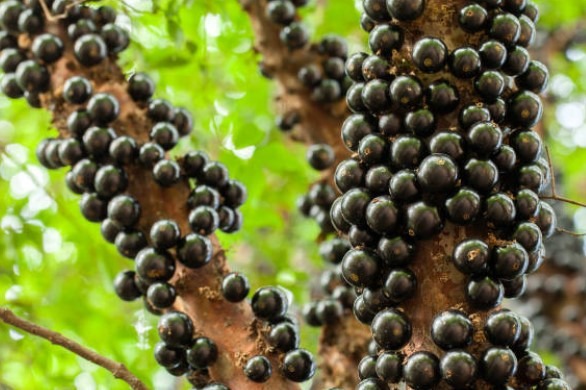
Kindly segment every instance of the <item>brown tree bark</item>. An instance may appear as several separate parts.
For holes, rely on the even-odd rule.
[[[278,355],[269,352],[262,336],[261,323],[255,320],[249,304],[245,302],[237,304],[230,303],[222,298],[219,289],[222,278],[229,270],[226,260],[226,255],[215,236],[212,236],[214,255],[211,263],[200,269],[188,269],[178,262],[173,282],[177,286],[178,296],[174,308],[185,312],[192,318],[196,335],[204,335],[212,339],[217,345],[219,353],[219,361],[210,368],[211,378],[221,382],[233,389],[298,389],[299,385],[288,381],[278,374],[279,368]],[[108,59],[93,68],[82,67],[75,59],[72,50],[72,43],[58,20],[46,20],[46,30],[62,38],[65,45],[65,55],[49,68],[51,75],[51,90],[41,96],[43,106],[53,114],[53,123],[62,138],[69,137],[66,122],[68,115],[79,107],[65,102],[62,96],[62,87],[68,78],[75,75],[83,75],[91,81],[95,92],[105,92],[113,95],[120,103],[121,111],[117,120],[111,124],[118,135],[133,136],[140,145],[148,140],[152,123],[147,118],[145,108],[138,105],[128,96],[126,78],[114,60]],[[142,213],[137,227],[147,236],[153,223],[161,219],[174,219],[184,233],[190,231],[187,221],[188,209],[186,203],[190,190],[188,181],[184,180],[169,188],[162,188],[153,180],[151,172],[135,164],[127,167],[129,185],[126,192],[140,201]],[[271,359],[275,373],[268,381],[262,384],[252,382],[245,377],[242,369],[247,359],[258,354],[267,354]],[[21,49],[30,50],[30,41],[24,36],[20,36]]]
[[[312,101],[309,90],[301,84],[297,77],[299,70],[304,66],[321,63],[322,58],[318,52],[315,44],[309,44],[301,49],[291,51],[282,43],[279,37],[280,27],[266,18],[266,0],[239,0],[242,6],[249,16],[255,37],[255,49],[262,57],[262,68],[274,81],[276,89],[275,103],[279,112],[283,114],[294,112],[300,114],[300,122],[291,134],[291,138],[309,145],[323,143],[330,145],[335,150],[336,162],[333,167],[323,172],[321,179],[333,185],[333,177],[337,164],[351,155],[341,140],[340,131],[343,122],[349,113],[344,100],[334,104],[319,104]],[[332,387],[340,387],[346,389],[354,388],[358,380],[356,368],[362,357],[366,355],[367,345],[371,338],[369,328],[356,320],[352,313],[348,313],[337,323],[323,326],[319,343],[319,372],[314,382],[313,389],[328,389]]]

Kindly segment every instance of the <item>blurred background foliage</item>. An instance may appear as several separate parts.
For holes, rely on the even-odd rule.
[[[205,150],[228,166],[232,176],[244,182],[249,189],[249,200],[242,210],[245,217],[244,229],[236,235],[220,237],[226,248],[233,268],[248,273],[254,288],[267,284],[279,284],[292,293],[295,309],[309,298],[308,280],[322,267],[315,241],[319,230],[312,222],[302,219],[295,210],[295,200],[317,176],[305,162],[305,148],[286,139],[274,126],[273,85],[258,74],[249,20],[236,1],[186,0],[102,1],[123,11],[118,21],[131,32],[133,43],[120,60],[126,72],[146,71],[157,81],[157,95],[192,110],[196,118],[196,129],[191,137],[182,141],[178,154],[194,148]],[[152,348],[157,339],[154,318],[143,309],[141,303],[122,303],[114,294],[111,282],[118,272],[131,265],[100,237],[99,226],[85,221],[78,211],[78,197],[67,192],[64,182],[65,170],[50,173],[40,166],[34,156],[35,145],[43,138],[56,135],[47,112],[29,109],[24,101],[11,101],[0,95],[0,302],[32,320],[60,332],[128,366],[153,389],[174,389],[186,386],[158,368],[152,356]],[[586,191],[586,35],[581,41],[561,53],[548,53],[552,76],[545,121],[554,163],[564,174],[564,183],[568,197],[585,200]],[[116,380],[106,371],[44,341],[0,325],[0,383],[16,389],[124,389],[127,385]],[[343,34],[349,41],[351,52],[361,50],[367,37],[358,27],[360,0],[316,0],[303,11],[316,40],[330,33]],[[539,0],[542,12],[541,27],[550,31],[570,27],[586,16],[586,0],[556,1]],[[319,332],[304,327],[303,346],[315,352]],[[580,231],[586,230],[586,210],[578,210],[575,217]]]

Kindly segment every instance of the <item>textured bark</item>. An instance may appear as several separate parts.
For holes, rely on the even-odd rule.
[[[472,320],[475,328],[474,343],[468,351],[477,355],[488,346],[482,329],[488,312],[475,310],[467,301],[465,291],[467,278],[452,265],[451,258],[455,245],[467,238],[487,239],[486,226],[477,226],[463,227],[447,224],[443,231],[432,239],[418,243],[411,268],[417,278],[418,286],[415,296],[402,305],[407,315],[412,320],[413,336],[403,351],[407,356],[417,351],[429,351],[441,357],[442,352],[431,338],[430,331],[433,318],[441,312],[451,309],[458,309],[468,314]],[[448,71],[431,75],[425,74],[416,69],[412,62],[411,55],[412,45],[424,36],[440,37],[450,50],[467,45],[475,46],[482,39],[482,34],[467,34],[459,26],[457,18],[459,9],[466,5],[468,1],[458,0],[428,0],[423,16],[413,22],[401,24],[405,31],[405,42],[400,52],[393,54],[393,65],[399,69],[413,72],[426,84],[441,79],[448,80],[460,93],[461,106],[449,114],[438,117],[437,129],[458,129],[457,115],[462,107],[475,102],[473,81],[458,79]],[[443,388],[443,383],[437,388]]]
[[[225,254],[215,236],[213,236],[214,255],[211,264],[196,270],[185,268],[179,261],[173,281],[179,293],[174,307],[185,312],[192,318],[196,335],[204,335],[211,338],[217,345],[219,352],[218,362],[210,368],[211,379],[221,382],[234,389],[299,389],[298,385],[288,381],[278,374],[279,361],[276,354],[269,354],[275,374],[267,382],[260,384],[252,382],[245,377],[242,368],[247,358],[259,354],[266,353],[268,349],[260,336],[261,324],[255,320],[248,303],[233,304],[222,299],[219,289],[222,276],[229,272]],[[65,55],[57,62],[50,66],[52,89],[41,96],[44,107],[53,113],[53,123],[63,138],[68,137],[66,122],[68,115],[79,107],[65,102],[62,97],[62,85],[72,75],[83,75],[91,81],[95,92],[106,92],[116,97],[120,103],[121,109],[119,118],[111,124],[118,135],[128,135],[134,137],[140,145],[147,141],[152,123],[147,119],[145,107],[137,105],[128,95],[126,79],[115,61],[108,59],[99,65],[91,68],[81,67],[74,58],[71,44],[62,26],[55,21],[47,21],[47,29],[62,38],[66,46]],[[126,167],[129,179],[128,193],[140,201],[142,213],[137,227],[148,237],[148,232],[153,223],[161,219],[173,219],[178,223],[183,233],[190,231],[187,221],[188,209],[186,203],[190,188],[186,179],[169,188],[162,188],[153,180],[150,170],[146,170],[137,165]],[[20,39],[20,45],[24,48],[31,44],[25,39]]]
[[[573,321],[569,321],[562,316],[563,309],[569,306],[581,306],[580,284],[586,280],[586,273],[582,271],[572,272],[558,267],[549,260],[552,255],[548,250],[548,261],[540,268],[536,274],[529,277],[529,284],[534,277],[541,285],[544,277],[562,274],[569,278],[565,287],[564,292],[561,296],[542,291],[529,291],[523,296],[523,300],[528,302],[535,298],[545,303],[543,307],[543,315],[549,322],[552,330],[560,329],[572,337],[581,346],[586,346],[586,310],[582,311],[580,317]],[[543,41],[539,41],[535,48],[531,50],[532,58],[541,61],[550,69],[553,61],[561,55],[565,55],[565,52],[580,35],[586,26],[586,21],[579,21],[574,24],[567,26],[561,26],[551,31],[543,32]],[[565,359],[564,363],[567,367],[576,377],[580,385],[579,389],[586,389],[586,356],[573,356]],[[557,204],[556,208],[559,224],[563,227],[567,228],[574,225],[571,217],[565,209]],[[545,96],[544,103],[544,109],[545,115],[554,114],[556,101],[550,96]],[[549,121],[545,120],[533,129],[545,140],[549,135],[547,127],[543,124]],[[558,185],[558,189],[563,195],[563,180]],[[548,240],[553,242],[558,235],[567,233],[559,232]],[[582,255],[583,264],[586,264],[586,255]],[[577,236],[575,240],[581,240]]]
[[[277,89],[275,100],[277,108],[281,113],[297,112],[300,116],[301,120],[292,133],[290,138],[308,144],[324,143],[333,147],[336,157],[336,162],[332,168],[323,172],[321,180],[326,181],[333,185],[333,179],[335,168],[340,161],[350,157],[350,153],[341,140],[340,131],[342,124],[349,112],[343,100],[335,104],[318,104],[311,100],[310,91],[301,84],[297,77],[298,71],[304,66],[322,61],[315,45],[308,45],[301,49],[291,51],[282,43],[279,37],[280,26],[276,25],[267,19],[265,12],[267,2],[263,0],[239,0],[249,16],[255,37],[255,50],[262,55],[262,70],[271,76]],[[319,365],[320,371],[314,382],[313,389],[327,389],[338,386],[345,389],[350,389],[356,386],[358,379],[356,368],[362,357],[366,355],[367,345],[370,339],[370,331],[368,327],[358,322],[351,313],[346,313],[339,323],[324,325],[319,344]]]

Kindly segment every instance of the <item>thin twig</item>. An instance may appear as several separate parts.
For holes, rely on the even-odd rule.
[[[546,200],[555,200],[574,205],[581,207],[586,207],[586,203],[584,203],[576,201],[566,198],[555,195],[551,195],[553,196],[542,196],[539,198]]]
[[[77,5],[82,4],[88,1],[89,0],[76,0],[72,3],[66,6],[65,10],[66,11],[61,14],[56,15],[52,15],[49,9],[48,8],[45,0],[41,0],[41,6],[45,15],[46,19],[51,22],[58,20],[65,19],[69,10]]]
[[[556,189],[556,181],[549,149],[546,145],[546,152],[551,178],[551,196],[540,196],[541,199],[551,200],[555,200],[574,205],[582,207],[586,207],[586,203],[583,203],[559,196]]]
[[[545,147],[551,177],[551,182],[552,196],[557,197],[556,184],[556,180],[555,173],[553,169],[553,166],[551,158],[550,151],[548,146]]]
[[[72,352],[79,356],[100,366],[106,369],[112,373],[114,377],[122,380],[128,383],[132,389],[139,390],[147,390],[148,388],[133,374],[122,364],[114,361],[97,353],[58,333],[28,321],[17,316],[9,309],[0,307],[0,320],[33,335],[43,338]]]
[[[575,237],[586,237],[586,233],[581,233],[573,232],[573,231],[558,227],[556,227],[556,231],[562,233],[568,234]]]

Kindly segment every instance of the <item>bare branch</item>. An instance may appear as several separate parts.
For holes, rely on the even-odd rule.
[[[148,390],[147,386],[143,383],[121,363],[112,360],[99,354],[96,352],[56,332],[28,321],[15,315],[12,311],[7,308],[0,308],[0,319],[4,322],[28,333],[50,341],[53,345],[58,345],[89,361],[106,369],[112,373],[115,378],[122,380],[128,383],[132,389],[139,390]]]

